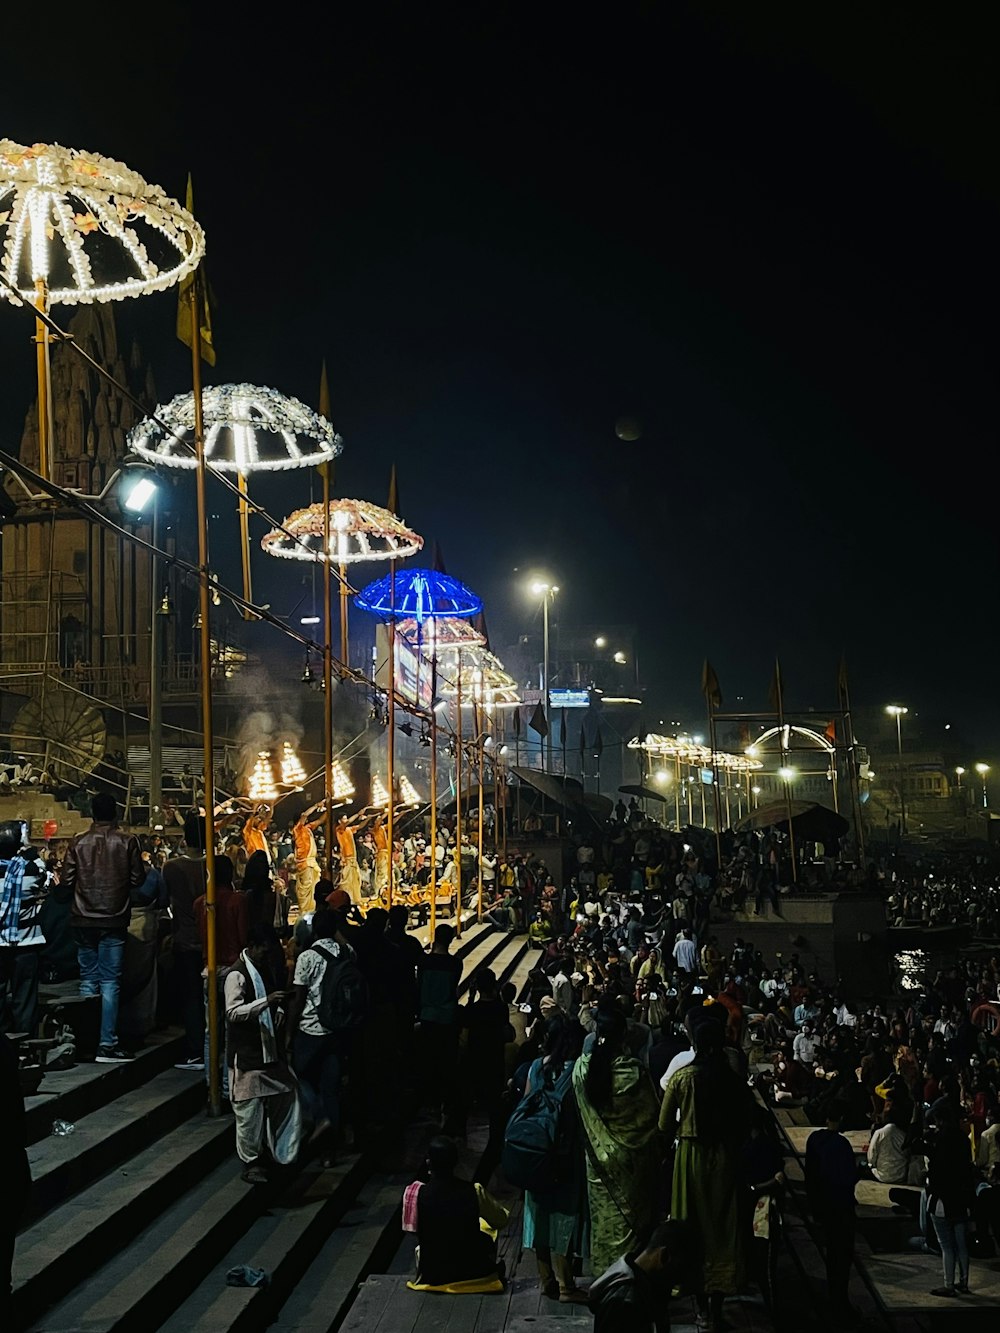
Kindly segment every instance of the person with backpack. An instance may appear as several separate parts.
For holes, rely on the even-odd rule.
[[[340,1121],[340,1088],[343,1072],[350,1063],[354,1042],[367,1016],[367,984],[359,968],[354,950],[340,937],[338,915],[329,909],[316,910],[312,920],[312,942],[296,958],[287,1022],[287,1047],[292,1067],[300,1082],[313,1126],[310,1142],[337,1131]]]
[[[584,1253],[587,1207],[582,1146],[572,1088],[572,1069],[582,1046],[583,1028],[559,1012],[549,1019],[545,1031],[543,1053],[529,1065],[524,1096],[508,1122],[501,1167],[510,1182],[524,1187],[523,1247],[534,1250],[543,1294],[562,1303],[584,1303],[588,1296],[574,1281],[574,1259]]]

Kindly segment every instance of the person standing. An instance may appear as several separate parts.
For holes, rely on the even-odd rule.
[[[690,976],[696,976],[698,968],[698,950],[695,941],[689,937],[687,929],[681,928],[678,933],[673,949],[673,955],[678,967]]]
[[[279,1031],[282,1016],[281,1005],[288,992],[277,986],[268,966],[277,938],[274,927],[263,924],[249,928],[247,945],[236,964],[226,975],[224,986],[227,1033],[226,1047],[232,1105],[236,1122],[236,1149],[243,1166],[242,1179],[249,1184],[268,1184],[270,1162],[282,1167],[292,1164],[297,1157],[302,1135],[302,1119],[296,1087],[284,1057]]]
[[[312,912],[315,908],[315,888],[320,876],[317,847],[314,831],[325,818],[325,813],[320,813],[314,821],[309,818],[325,804],[320,802],[301,813],[292,828],[295,864],[295,892],[300,917]]]
[[[338,886],[349,895],[353,903],[359,903],[361,896],[361,878],[357,855],[356,833],[367,821],[369,816],[366,810],[350,819],[346,814],[341,816],[335,828],[340,858],[340,870]]]
[[[221,1018],[225,1011],[224,986],[226,974],[239,962],[241,953],[246,945],[250,925],[247,895],[235,891],[233,884],[233,866],[229,857],[219,856],[215,863],[216,893],[215,913],[216,917],[216,954],[217,1012],[220,1016],[220,1056],[223,1100],[229,1100],[228,1064],[225,1059],[225,1025]],[[201,941],[203,961],[207,964],[203,970],[205,1005],[205,1032],[203,1057],[206,1075],[209,1069],[207,944],[207,912],[205,895],[201,894],[194,902],[193,911]]]
[[[580,1056],[573,1065],[572,1078],[587,1160],[587,1192],[591,1222],[590,1258],[593,1271],[602,1273],[624,1255],[637,1251],[655,1223],[662,1151],[658,1130],[656,1098],[647,1072],[628,1049],[626,1016],[618,1009],[609,1007],[597,1012],[594,1047]]]
[[[194,902],[206,891],[206,863],[203,857],[205,824],[196,812],[190,812],[184,820],[185,855],[168,859],[163,868],[163,876],[167,887],[172,924],[171,958],[176,1001],[184,1031],[183,1055],[176,1067],[197,1072],[205,1069],[203,1049],[205,1026],[204,996],[202,974],[202,945],[194,910]]]
[[[837,1099],[833,1099],[827,1109],[826,1129],[815,1129],[807,1138],[804,1171],[807,1196],[812,1215],[823,1231],[828,1297],[834,1317],[849,1318],[853,1312],[848,1297],[850,1267],[853,1257],[856,1220],[855,1207],[855,1188],[858,1176],[854,1153],[849,1142],[840,1132],[845,1106]]]
[[[927,1209],[942,1255],[943,1285],[932,1289],[930,1295],[951,1297],[969,1293],[969,1270],[968,1231],[970,1211],[975,1195],[975,1175],[971,1158],[969,1140],[959,1127],[959,1113],[954,1103],[942,1099],[933,1113],[927,1136]]]
[[[719,1328],[724,1296],[737,1294],[747,1265],[739,1218],[740,1174],[739,1149],[749,1133],[752,1097],[746,1082],[733,1071],[724,1053],[724,1032],[721,1024],[709,1019],[694,1026],[694,1060],[668,1078],[659,1115],[660,1131],[677,1136],[672,1179],[671,1217],[687,1221],[699,1243],[703,1269],[696,1290],[702,1328]]]
[[[135,1058],[122,1048],[116,1035],[123,956],[131,911],[130,894],[145,881],[146,872],[138,839],[117,826],[117,803],[111,794],[101,791],[93,796],[91,829],[71,839],[63,864],[62,881],[73,893],[71,918],[78,949],[81,996],[101,995],[100,1036],[96,1059],[100,1063],[115,1063]]]
[[[418,1015],[427,1098],[437,1109],[443,1106],[446,1117],[455,1113],[459,1027],[458,988],[462,971],[462,961],[449,953],[455,932],[449,924],[441,924],[436,927],[430,954],[422,959],[419,977]]]
[[[42,904],[47,894],[51,875],[37,851],[22,847],[22,826],[19,820],[0,824],[0,973],[0,1031],[22,1033],[34,1038],[37,1034],[39,963],[46,940],[41,927]]]

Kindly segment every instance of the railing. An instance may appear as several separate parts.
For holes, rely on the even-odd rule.
[[[132,779],[129,773],[105,758],[95,766],[79,762],[73,757],[71,745],[39,738],[27,738],[7,732],[0,732],[0,746],[8,757],[0,759],[0,785],[1,789],[45,790],[55,795],[61,788],[107,790],[113,795],[121,808],[125,821],[129,818],[132,802]],[[18,775],[30,764],[30,775],[23,779]]]
[[[24,693],[32,695],[41,693],[45,679],[54,686],[65,685],[93,698],[97,703],[118,701],[124,699],[130,703],[141,703],[148,700],[150,685],[148,666],[76,664],[70,668],[54,662],[0,662],[0,680],[19,682]],[[199,664],[191,661],[173,660],[162,666],[160,679],[162,691],[173,694],[196,694],[201,685],[201,670]],[[241,668],[239,664],[213,661],[212,670],[213,689],[225,691],[228,681],[238,678]]]

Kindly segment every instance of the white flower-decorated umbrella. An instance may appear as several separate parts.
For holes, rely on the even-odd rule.
[[[216,471],[236,475],[239,484],[241,536],[245,600],[252,601],[247,493],[247,480],[250,473],[283,471],[328,463],[342,452],[343,440],[325,417],[299,401],[267,387],[242,384],[207,386],[202,392],[205,466]],[[130,450],[152,464],[185,469],[196,468],[194,393],[177,396],[138,425],[129,435]]]
[[[424,540],[388,509],[365,500],[338,498],[294,511],[283,523],[282,528],[274,529],[263,538],[261,544],[266,553],[278,558],[329,562],[338,566],[340,578],[340,607],[341,659],[346,665],[348,654],[348,587],[345,568],[349,565],[385,560],[399,561],[416,554],[423,548]]]
[[[145,295],[168,288],[195,271],[205,251],[204,233],[189,211],[124,164],[95,153],[42,143],[26,146],[0,138],[0,299],[24,301],[46,316],[51,305],[107,302]],[[48,414],[48,325],[37,319],[40,471],[47,478],[50,472]]]

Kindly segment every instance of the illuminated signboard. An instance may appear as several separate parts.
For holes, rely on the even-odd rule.
[[[589,690],[558,688],[549,691],[550,708],[587,708],[590,704],[590,694]]]

